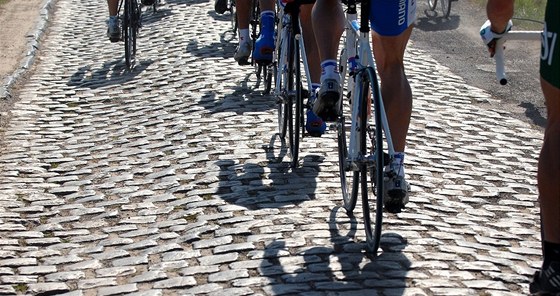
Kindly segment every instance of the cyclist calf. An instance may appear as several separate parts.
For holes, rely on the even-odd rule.
[[[119,4],[119,0],[107,0],[109,15],[107,22],[107,36],[111,42],[117,42],[121,40],[121,31],[120,24],[118,16]],[[141,0],[141,3],[146,6],[153,5],[156,0]]]

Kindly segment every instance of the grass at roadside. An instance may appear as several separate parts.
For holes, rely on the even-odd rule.
[[[514,26],[520,29],[528,29],[539,30],[543,27],[542,23],[544,19],[544,15],[546,3],[547,0],[515,0],[514,17]],[[487,0],[475,0],[475,2],[482,6],[480,7],[485,7]],[[555,0],[548,0],[553,1]]]
[[[541,23],[537,23],[529,21],[520,20],[514,21],[514,24],[521,27],[529,29],[542,29],[542,22],[544,21],[544,15],[546,3],[546,0],[515,0],[515,7],[514,18],[521,19],[525,19],[537,21],[541,22]],[[555,0],[548,0],[553,1]]]

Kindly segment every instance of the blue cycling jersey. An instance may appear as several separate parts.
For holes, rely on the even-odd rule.
[[[416,21],[416,0],[371,0],[370,15],[370,23],[373,30],[383,36],[396,36],[402,33],[411,25]]]

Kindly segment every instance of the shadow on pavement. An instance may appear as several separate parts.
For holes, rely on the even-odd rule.
[[[126,68],[125,62],[123,58],[119,58],[112,61],[104,62],[101,68],[93,69],[91,65],[82,66],[72,75],[67,83],[68,86],[79,87],[84,87],[94,89],[106,86],[125,83],[134,79],[137,75],[146,70],[146,68],[154,62],[150,60],[142,61],[137,61],[135,66],[130,72]]]
[[[412,264],[401,251],[406,247],[406,240],[396,233],[387,233],[383,235],[381,243],[383,252],[372,260],[366,254],[362,252],[364,245],[355,243],[353,238],[358,228],[356,219],[345,214],[343,209],[337,206],[331,210],[329,221],[330,241],[330,246],[306,248],[293,248],[289,239],[276,240],[266,246],[264,252],[261,265],[258,270],[261,276],[269,278],[270,285],[267,292],[273,295],[296,295],[312,292],[354,292],[354,295],[403,295],[406,287],[406,276]],[[341,234],[339,228],[344,229],[347,233]],[[295,231],[291,237],[297,236]]]
[[[162,19],[172,16],[174,14],[172,10],[168,8],[162,7],[155,12],[150,8],[146,10],[143,11],[142,18],[142,24],[145,25],[151,24],[157,22]]]
[[[224,94],[223,96],[219,96],[215,91],[207,91],[201,98],[198,104],[213,113],[226,112],[234,112],[240,115],[251,112],[261,112],[270,110],[276,107],[276,101],[274,97],[270,95],[263,95],[262,78],[261,80],[254,78],[255,73],[251,68],[247,73],[243,79],[239,81],[239,84],[235,86],[227,87],[228,91],[234,90],[233,92]],[[227,80],[230,78],[224,77],[219,79]]]
[[[532,103],[528,102],[523,102],[519,104],[519,106],[525,109],[525,114],[534,124],[544,128],[546,126],[547,120],[546,118],[542,116],[541,109],[540,111],[537,107],[537,106]],[[542,111],[542,112],[546,112],[546,110]]]
[[[291,170],[288,162],[282,162],[284,152],[281,147],[278,153],[269,149],[265,149],[267,154],[267,161],[262,163],[252,163],[248,161],[241,163],[237,160],[220,160],[216,164],[220,169],[220,181],[217,193],[226,202],[244,207],[248,209],[279,208],[288,205],[298,204],[315,198],[316,180],[318,173],[318,163],[324,159],[320,156],[306,155],[300,168]]]
[[[186,46],[185,52],[197,57],[205,58],[214,57],[233,57],[235,52],[236,44],[229,41],[236,37],[229,31],[227,31],[221,34],[220,41],[211,43],[211,44],[201,46],[196,40],[190,40]]]
[[[205,3],[209,1],[207,0],[164,0],[163,6],[165,3],[180,4],[185,4],[189,5]]]
[[[436,9],[435,11],[425,10],[424,11],[426,17],[418,17],[416,23],[414,27],[423,31],[447,31],[454,30],[458,28],[460,24],[460,15],[451,15],[447,18],[441,16],[440,12]]]

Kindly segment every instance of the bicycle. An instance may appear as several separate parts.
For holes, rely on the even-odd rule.
[[[339,162],[339,169],[344,207],[349,215],[353,215],[359,193],[361,197],[366,237],[366,251],[376,257],[380,242],[383,214],[383,205],[384,177],[390,177],[395,172],[384,172],[384,167],[392,161],[395,153],[379,85],[370,40],[369,13],[370,1],[361,0],[360,22],[357,18],[356,0],[349,0],[347,4],[345,38],[344,45],[340,55],[340,71],[342,79],[342,87],[346,86],[350,100],[349,107],[341,103],[340,116],[335,123],[337,134]],[[370,209],[369,194],[369,185],[376,198]],[[350,114],[345,115],[346,110],[350,110]],[[368,172],[371,177],[368,184]]]
[[[504,53],[504,43],[508,40],[542,40],[543,36],[543,31],[519,31],[511,31],[507,33],[501,38],[496,41],[495,52],[494,57],[496,65],[496,75],[497,79],[501,85],[506,85],[508,81],[507,76],[505,72]]]
[[[274,95],[277,99],[278,119],[279,133],[284,142],[288,134],[287,145],[291,159],[290,166],[295,168],[298,163],[300,137],[305,136],[304,113],[304,109],[310,109],[315,98],[314,93],[304,92],[301,65],[303,64],[305,73],[305,77],[310,77],[310,71],[308,66],[299,17],[300,5],[313,3],[313,1],[305,0],[296,0],[286,4],[283,10],[280,6],[279,13],[276,46],[273,56],[272,70],[274,74],[267,77],[270,79],[275,78],[274,90]],[[306,80],[308,90],[312,89],[310,78]],[[308,100],[304,102],[306,96]]]
[[[449,18],[450,13],[451,9],[451,4],[453,0],[439,0],[440,4],[443,15],[445,18]],[[438,1],[438,0],[428,0],[428,6],[430,10],[431,11],[435,11]]]
[[[271,89],[272,75],[273,71],[271,67],[271,63],[261,63],[256,61],[251,54],[251,64],[254,68],[258,82],[264,81],[264,87],[263,94],[269,94]],[[251,29],[252,47],[253,49],[256,48],[256,41],[260,35],[260,18],[261,12],[259,4],[259,0],[252,0],[250,24]]]
[[[236,11],[236,7],[235,0],[229,0],[228,3],[227,10],[228,12],[229,10],[231,18],[230,16],[231,31],[235,34],[237,32],[238,28],[237,15]]]
[[[136,45],[137,35],[141,26],[141,9],[137,1],[138,0],[121,0],[119,6],[119,13],[122,23],[122,30],[124,39],[125,55],[125,62],[126,66],[129,71],[133,68],[135,63],[136,49]],[[124,10],[122,15],[120,15],[121,7],[122,9],[124,5]]]

